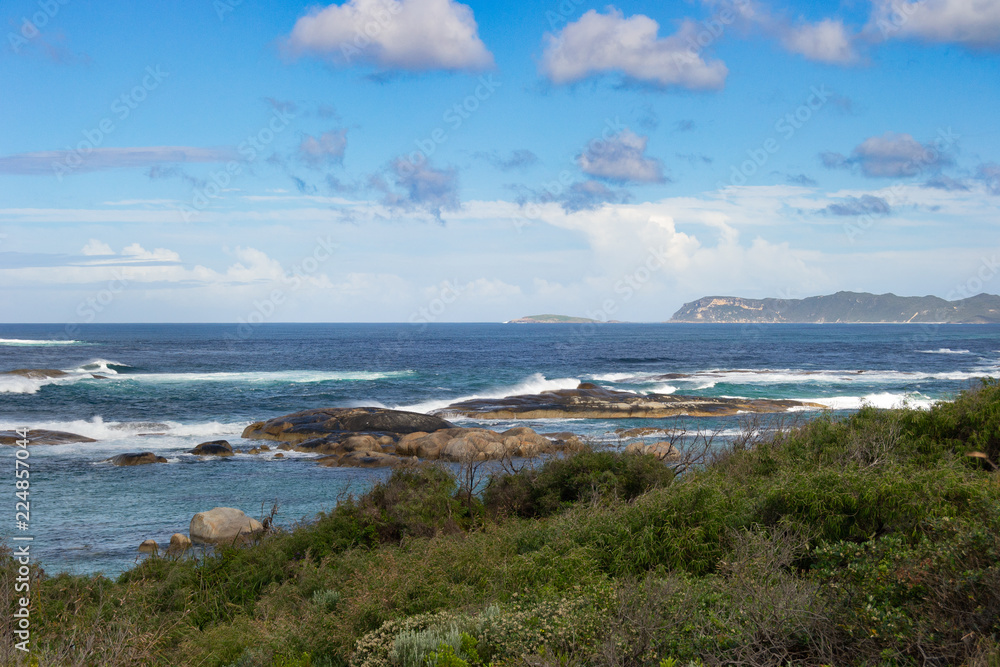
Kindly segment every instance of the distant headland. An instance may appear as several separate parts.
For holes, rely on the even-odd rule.
[[[685,304],[669,319],[670,323],[926,323],[979,324],[1000,323],[1000,295],[981,294],[965,299],[950,301],[935,296],[915,297],[901,297],[891,293],[878,295],[867,293],[839,292],[833,295],[819,296],[802,299],[753,299],[725,296],[710,296]]]

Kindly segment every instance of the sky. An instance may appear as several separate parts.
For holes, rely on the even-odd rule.
[[[811,3],[770,0],[459,2],[452,0],[356,0],[330,5],[252,0],[165,1],[7,0],[0,13],[0,321],[65,323],[166,322],[498,322],[541,312],[645,322],[665,321],[684,303],[708,295],[799,298],[844,290],[956,299],[1000,291],[998,245],[1000,190],[1000,0],[849,0]]]

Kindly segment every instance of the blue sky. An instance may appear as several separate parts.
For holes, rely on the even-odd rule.
[[[849,290],[958,298],[1000,290],[995,282],[1000,171],[1000,0],[888,0],[806,3],[748,0],[592,3],[581,0],[536,3],[374,0],[318,5],[231,0],[135,3],[74,0],[13,0],[0,9],[4,37],[0,54],[0,307],[7,322],[499,321],[542,311],[637,321],[664,321],[683,303],[708,294],[792,298]]]

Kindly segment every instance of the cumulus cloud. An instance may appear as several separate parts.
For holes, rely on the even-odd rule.
[[[346,129],[341,129],[323,133],[317,137],[306,135],[302,140],[298,148],[299,157],[307,164],[312,167],[320,167],[331,164],[342,164],[345,151],[347,146]]]
[[[719,16],[727,11],[734,17],[736,25],[749,33],[759,33],[778,42],[786,51],[800,55],[809,60],[830,64],[843,65],[857,64],[861,59],[857,51],[858,35],[847,28],[840,19],[826,18],[814,23],[802,20],[794,21],[785,15],[773,13],[767,5],[753,0],[704,0],[705,3],[716,8]]]
[[[729,71],[721,60],[706,61],[692,45],[698,29],[693,21],[684,21],[676,34],[664,37],[658,35],[659,25],[655,20],[640,14],[625,18],[620,10],[610,6],[606,15],[590,9],[578,20],[568,24],[557,34],[547,34],[541,65],[541,72],[554,84],[568,84],[599,74],[617,72],[633,80],[662,87],[675,86],[696,90],[721,89]]]
[[[852,38],[841,21],[833,19],[825,19],[817,23],[811,24],[807,23],[782,29],[781,42],[788,51],[802,55],[810,60],[831,64],[844,65],[854,63],[858,58]]]
[[[1000,49],[1000,4],[995,0],[921,0],[910,2],[903,0],[876,0],[869,28],[883,39],[904,38],[936,43],[954,43],[977,49]]]
[[[156,262],[179,262],[180,258],[179,254],[173,251],[162,248],[157,248],[153,251],[149,251],[144,248],[138,243],[133,243],[123,249],[121,255],[131,261]]]
[[[829,204],[823,211],[834,215],[841,216],[882,215],[887,215],[891,213],[892,209],[890,205],[884,198],[871,195],[863,195],[859,197],[850,196],[840,203]]]
[[[344,4],[312,9],[307,15],[299,18],[284,45],[286,52],[294,57],[310,54],[324,57],[337,66],[364,64],[388,70],[424,71],[429,70],[482,70],[493,66],[493,57],[481,40],[472,9],[453,0],[350,0]]]
[[[921,144],[910,135],[887,132],[883,135],[868,138],[853,150],[850,157],[834,152],[826,152],[820,155],[823,165],[829,168],[860,168],[862,174],[868,177],[878,177],[895,178],[916,176],[921,173],[937,170],[952,163],[951,157],[944,151],[931,144]]]
[[[106,256],[113,255],[114,252],[109,245],[96,239],[90,239],[86,245],[82,248],[81,253],[87,256]]]
[[[383,203],[389,206],[410,210],[416,209],[429,211],[440,219],[442,210],[459,209],[457,169],[439,169],[432,167],[425,158],[415,162],[408,157],[399,157],[390,164],[386,173],[392,181],[391,185],[382,174],[373,176],[369,184],[384,193]]]
[[[662,163],[654,158],[648,158],[644,156],[649,137],[636,135],[627,128],[605,140],[594,140],[589,143],[585,152],[576,158],[582,171],[591,176],[619,183],[635,182],[650,183],[654,182],[659,183],[665,182]]]

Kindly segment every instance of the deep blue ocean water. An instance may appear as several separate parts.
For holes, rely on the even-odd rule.
[[[0,369],[49,368],[71,372],[69,377],[43,381],[0,375],[0,431],[24,426],[70,431],[98,439],[97,443],[31,448],[32,531],[36,555],[48,571],[117,573],[135,563],[138,543],[150,537],[163,544],[173,532],[185,532],[193,514],[216,506],[235,506],[255,517],[278,501],[278,522],[288,525],[332,507],[345,489],[360,491],[385,472],[317,467],[306,454],[201,460],[185,452],[202,441],[224,438],[236,447],[247,445],[239,436],[247,423],[309,408],[369,405],[429,411],[469,397],[498,397],[572,387],[583,381],[631,391],[695,395],[804,399],[846,412],[866,403],[887,407],[904,403],[922,408],[950,397],[982,377],[1000,377],[1000,325],[710,325],[302,324],[264,325],[240,333],[231,325],[81,325],[69,341],[61,325],[0,325]],[[660,425],[661,420],[544,420],[523,423],[542,431],[573,431],[600,440],[612,440],[615,428]],[[116,453],[150,451],[168,457],[169,464],[119,469],[100,462]],[[13,487],[13,448],[0,448],[0,486],[6,476]],[[0,511],[0,538],[8,540],[14,532],[14,499],[12,493],[6,520]],[[734,429],[737,419],[686,422],[692,427]],[[484,423],[467,420],[464,424],[508,429],[512,422]]]

